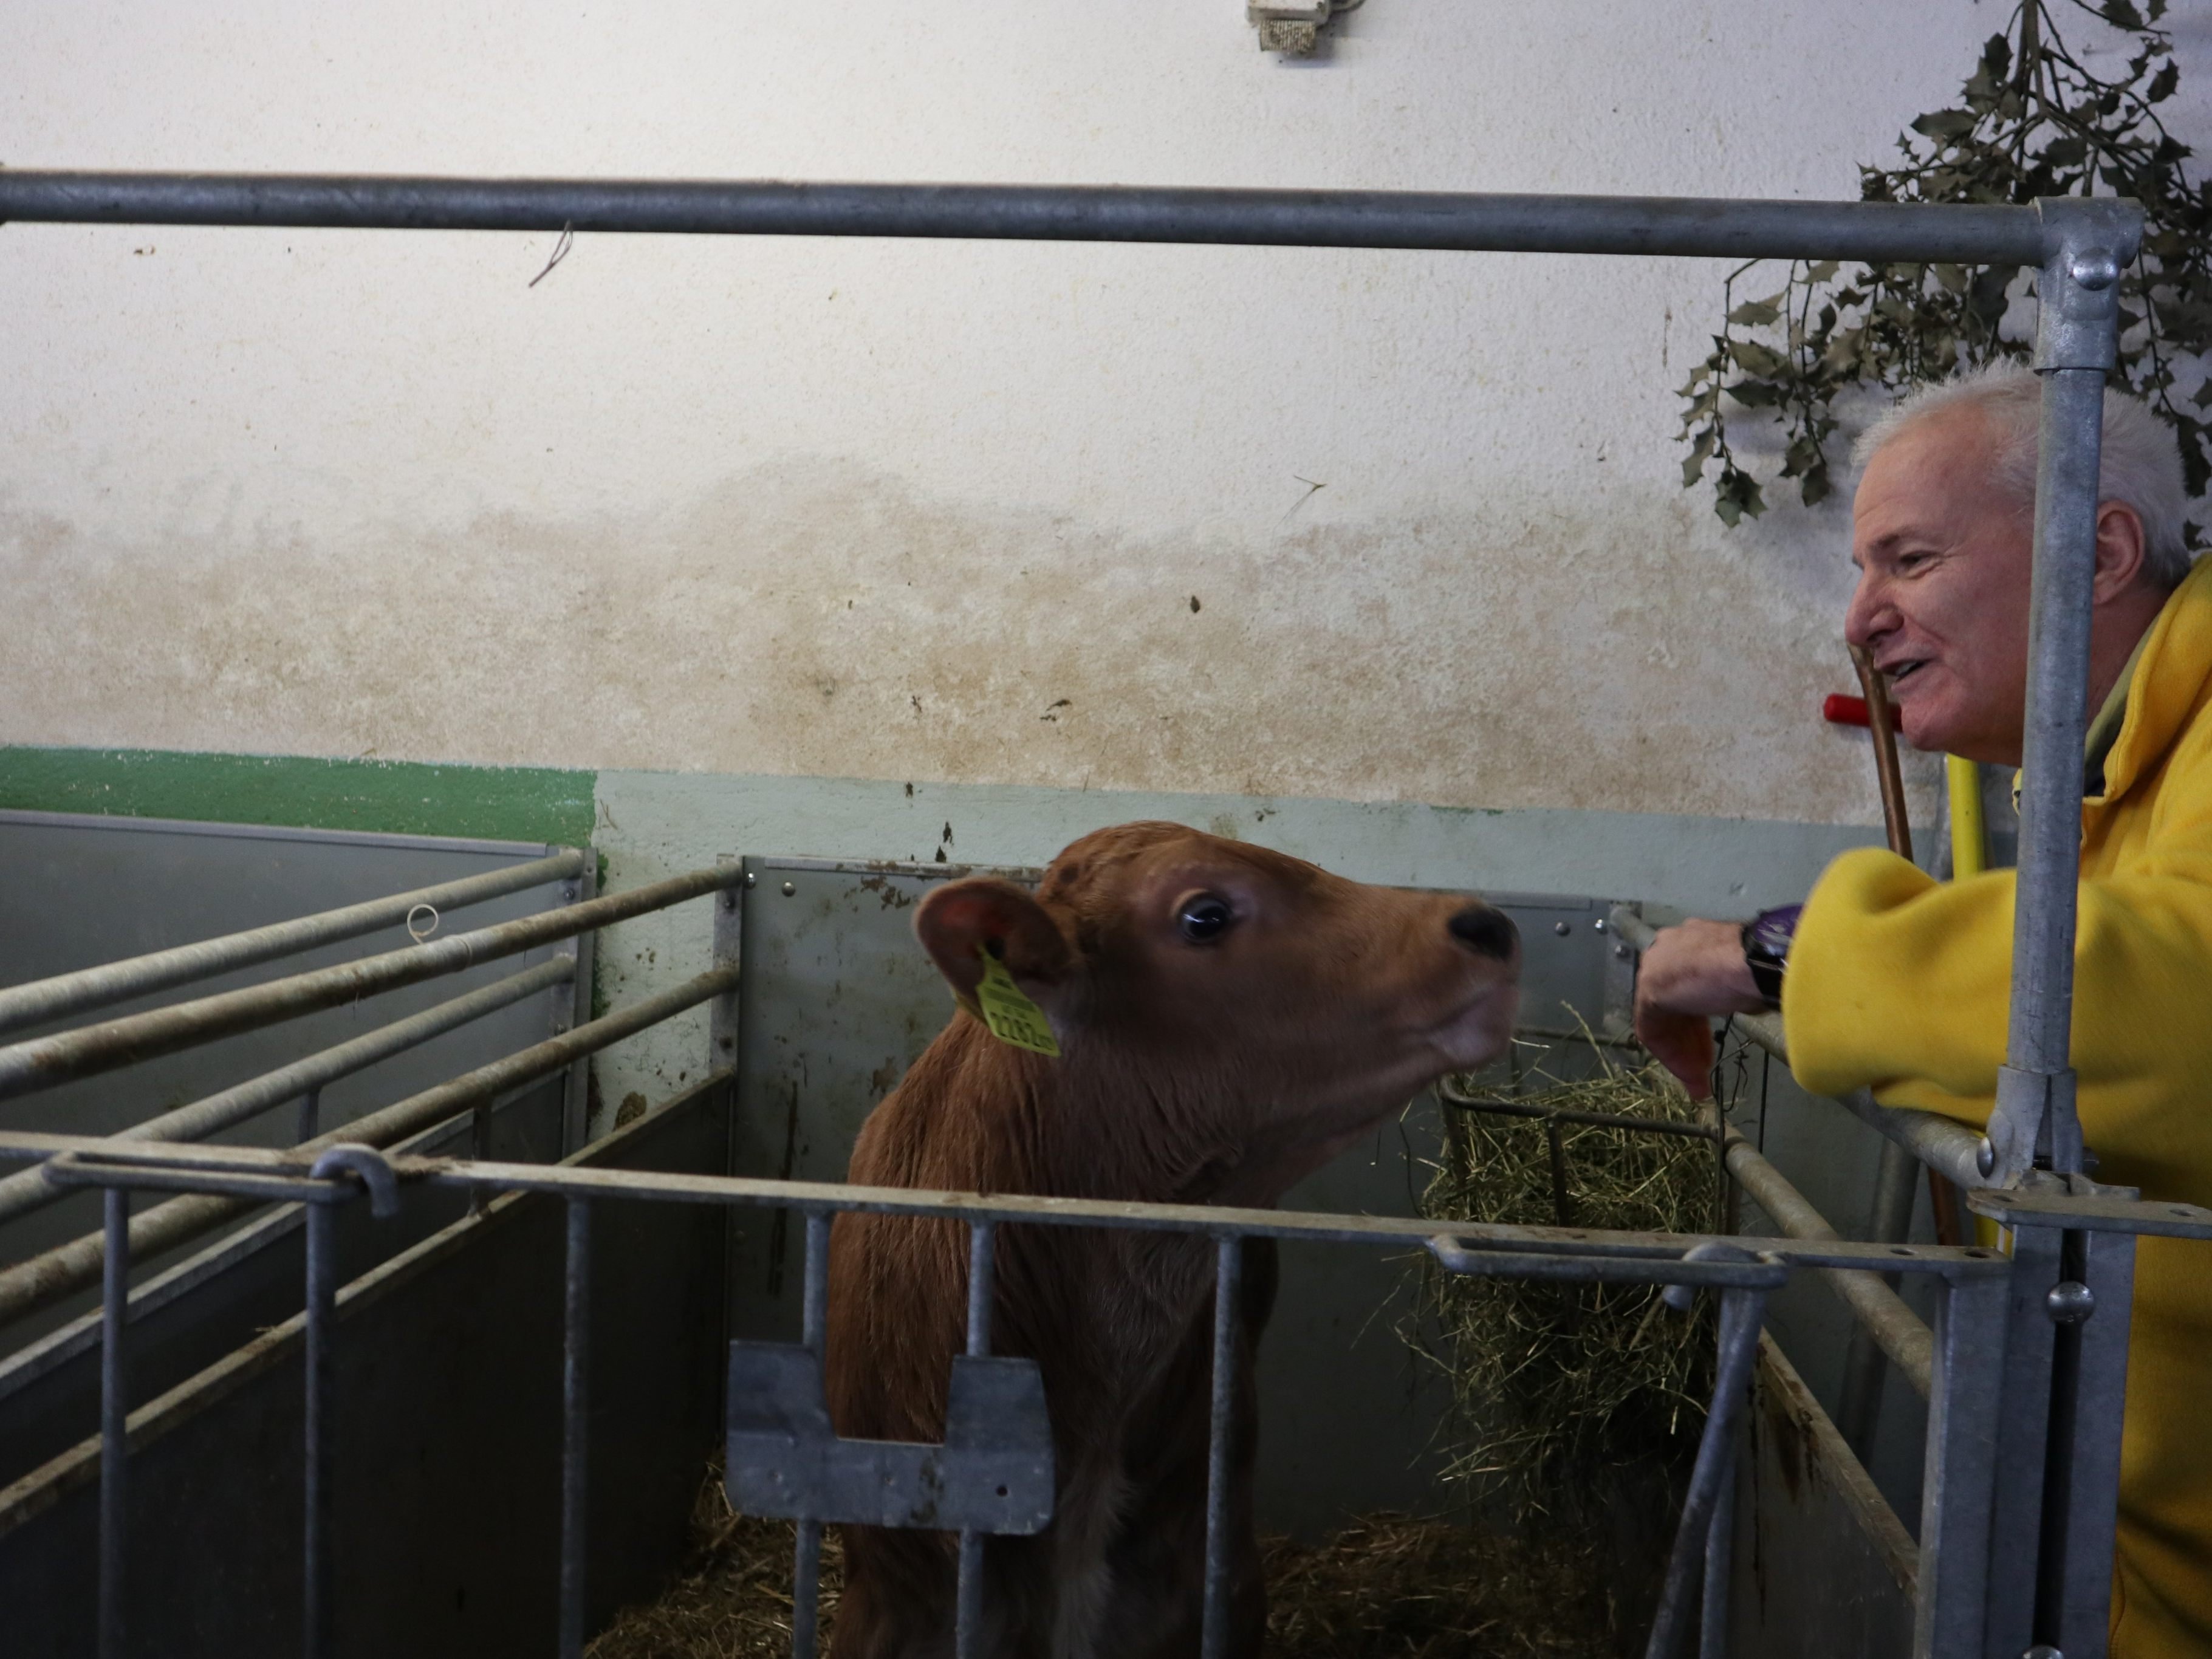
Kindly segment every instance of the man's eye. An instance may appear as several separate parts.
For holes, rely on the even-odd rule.
[[[1219,939],[1226,931],[1233,920],[1233,912],[1226,902],[1208,894],[1186,902],[1178,912],[1177,925],[1182,937],[1192,944],[1209,944]]]

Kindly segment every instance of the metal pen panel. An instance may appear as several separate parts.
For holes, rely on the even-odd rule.
[[[334,1208],[329,1202],[313,1202],[307,1207],[305,1334],[304,1366],[306,1382],[304,1446],[305,1504],[303,1534],[303,1651],[307,1659],[330,1659],[335,1650],[337,1626],[334,1600],[335,1552],[331,1534],[334,1505],[335,1427],[331,1412],[334,1377],[331,1338],[337,1276]]]
[[[322,913],[0,989],[0,1032],[39,1024],[365,934],[403,921],[415,908],[426,903],[441,910],[459,908],[572,875],[583,863],[582,853],[566,851],[498,871],[404,892]]]
[[[740,878],[734,867],[694,871],[621,893],[325,969],[0,1048],[0,1098],[27,1094],[206,1042],[470,968],[718,890]]]
[[[127,1140],[195,1140],[217,1133],[297,1097],[301,1101],[297,1140],[308,1141],[319,1134],[319,1095],[324,1085],[573,977],[575,959],[563,956],[207,1097],[116,1132],[113,1139]],[[0,1179],[0,1221],[29,1212],[64,1196],[33,1170]]]

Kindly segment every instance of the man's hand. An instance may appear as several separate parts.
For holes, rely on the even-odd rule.
[[[1709,1020],[1715,1016],[1760,1012],[1765,1008],[1745,960],[1740,927],[1735,924],[1692,919],[1660,932],[1641,962],[1636,990],[1634,1026],[1638,1037],[1684,1085],[1693,1099],[1706,1099],[1716,1054]]]

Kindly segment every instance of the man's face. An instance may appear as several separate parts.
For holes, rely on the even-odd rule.
[[[1845,619],[1846,638],[1868,650],[1887,676],[1905,738],[1923,751],[1945,751],[1990,764],[2020,764],[2025,714],[2032,550],[2031,520],[1990,478],[1990,437],[1983,415],[1963,409],[1932,417],[1888,442],[1870,461],[1855,497],[1853,562],[1862,574]]]

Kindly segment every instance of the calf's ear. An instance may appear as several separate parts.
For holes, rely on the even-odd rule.
[[[975,878],[953,881],[928,894],[917,908],[914,925],[917,936],[957,994],[970,999],[983,974],[981,952],[987,950],[1004,962],[1018,984],[1042,1001],[1066,980],[1073,967],[1073,953],[1053,916],[1028,892],[1014,884],[996,878]]]

